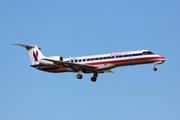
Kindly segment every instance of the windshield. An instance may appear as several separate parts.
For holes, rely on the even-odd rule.
[[[147,51],[147,54],[155,54],[150,51]]]
[[[150,51],[145,51],[144,50],[143,55],[146,55],[155,54]]]

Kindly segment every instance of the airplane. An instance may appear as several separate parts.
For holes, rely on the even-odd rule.
[[[15,45],[21,46],[25,48],[26,48],[29,54],[30,59],[32,63],[31,67],[35,68],[42,71],[54,73],[69,72],[74,72],[78,73],[77,76],[78,79],[82,79],[82,74],[85,73],[93,73],[93,77],[91,79],[92,82],[96,82],[99,73],[114,73],[110,70],[117,67],[133,65],[146,64],[153,63],[154,65],[153,71],[157,71],[156,65],[164,63],[166,60],[165,58],[159,55],[157,55],[148,50],[142,50],[125,52],[115,53],[96,55],[88,56],[64,58],[62,56],[58,56],[46,57],[40,52],[41,48],[38,48],[37,45],[32,45],[12,44]]]

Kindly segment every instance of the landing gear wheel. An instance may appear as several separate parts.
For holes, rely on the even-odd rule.
[[[94,77],[92,77],[91,80],[92,82],[96,82],[97,79]]]
[[[153,71],[157,71],[157,68],[153,68]]]
[[[82,79],[83,76],[79,74],[77,76],[78,79]]]

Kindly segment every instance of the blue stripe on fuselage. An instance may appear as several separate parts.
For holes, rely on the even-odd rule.
[[[45,65],[38,64],[36,65],[31,65],[31,67],[36,67],[43,66]]]
[[[117,58],[122,58],[136,56],[140,56],[144,54],[142,53],[135,53],[137,54],[133,54],[119,55],[114,55],[116,56],[120,56]],[[105,58],[103,57],[100,57],[96,58],[86,58],[87,61],[96,61],[103,60],[98,58]],[[114,59],[116,57],[112,56],[106,56],[106,59]],[[74,63],[78,62],[77,61],[77,59],[73,59],[69,61],[65,61],[65,62],[69,62],[72,61]],[[80,62],[84,62],[83,59],[78,59],[82,61]],[[148,55],[150,54],[146,54],[144,55]],[[112,58],[112,57],[113,57],[114,58]],[[91,60],[92,59],[94,60]],[[75,61],[74,62],[74,60],[75,60]]]

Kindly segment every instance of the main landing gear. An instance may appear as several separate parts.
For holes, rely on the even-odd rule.
[[[94,72],[94,74],[92,78],[91,79],[92,82],[96,82],[98,74],[97,72]]]
[[[82,79],[83,76],[80,74],[78,74],[77,77],[78,79]]]
[[[77,75],[77,76],[78,79],[82,79],[83,76],[82,75],[83,72],[81,71],[79,71]]]
[[[94,72],[93,77],[91,77],[91,81],[94,82],[96,82],[98,74],[97,72]],[[77,78],[78,79],[82,79],[83,78],[82,74],[83,72],[81,70],[79,73],[78,71]]]

